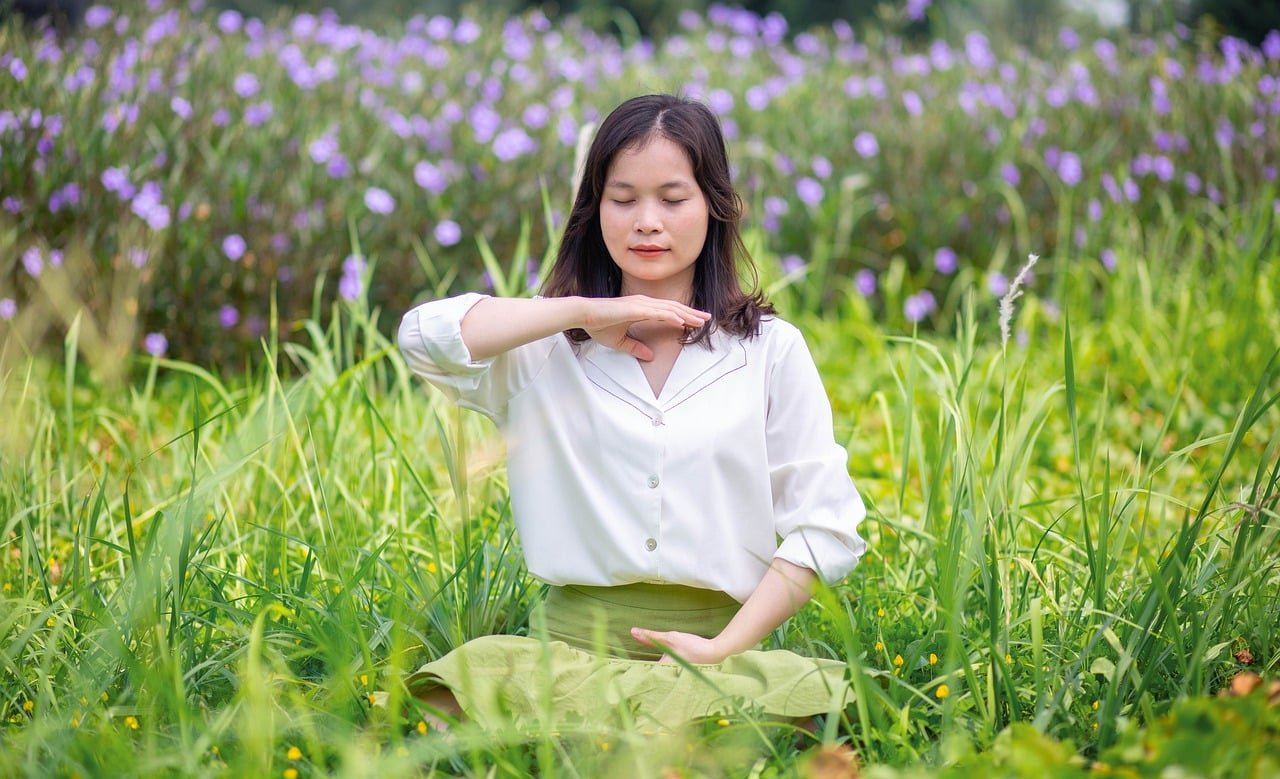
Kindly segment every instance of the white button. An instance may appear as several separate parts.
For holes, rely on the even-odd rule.
[[[650,488],[657,488],[660,482],[658,475],[653,475],[648,478],[647,483]]]
[[[664,420],[661,414],[652,418],[652,425],[655,427],[660,426],[664,424]]]
[[[648,538],[645,542],[645,546],[648,551],[654,551],[657,546],[657,541],[653,538]]]

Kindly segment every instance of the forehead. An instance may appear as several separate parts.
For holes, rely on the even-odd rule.
[[[606,186],[625,184],[638,187],[644,185],[664,185],[676,182],[693,185],[695,180],[691,162],[683,147],[663,136],[656,136],[639,145],[622,149],[614,157],[609,167],[606,179]]]

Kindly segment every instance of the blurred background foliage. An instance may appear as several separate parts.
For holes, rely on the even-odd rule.
[[[1280,29],[1280,0],[932,0],[747,0],[733,4],[762,15],[780,13],[794,31],[843,19],[856,26],[893,19],[901,7],[929,7],[925,19],[911,27],[914,34],[927,35],[938,25],[964,29],[1003,30],[1024,44],[1035,42],[1064,24],[1097,25],[1099,17],[1121,21],[1129,30],[1149,34],[1181,23],[1195,26],[1208,22],[1227,34],[1257,45],[1270,29]],[[380,26],[420,14],[517,13],[539,7],[551,20],[571,13],[596,30],[660,37],[677,30],[680,11],[705,13],[714,0],[564,0],[558,3],[541,0],[490,0],[480,5],[472,0],[215,0],[212,5],[266,17],[278,12],[317,12],[329,7],[345,20]]]

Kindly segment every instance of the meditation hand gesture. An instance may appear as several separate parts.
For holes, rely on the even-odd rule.
[[[642,322],[652,322],[677,330],[700,327],[710,319],[711,315],[673,300],[648,297],[641,294],[617,298],[588,298],[582,329],[596,341],[604,346],[629,353],[642,361],[651,361],[654,357],[653,351],[647,344],[633,336],[630,331],[632,325]]]
[[[732,653],[721,648],[715,640],[688,633],[676,631],[656,631],[639,628],[633,628],[631,632],[633,637],[642,644],[663,649],[664,653],[659,662],[664,663],[675,663],[673,655],[686,662],[693,664],[719,664]]]

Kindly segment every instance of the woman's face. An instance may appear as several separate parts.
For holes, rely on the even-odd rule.
[[[604,241],[612,259],[622,273],[622,294],[641,294],[689,301],[692,297],[695,264],[706,240],[709,216],[706,200],[696,181],[689,159],[682,147],[662,136],[650,138],[642,148],[626,149],[615,155],[607,173],[603,198],[600,204],[600,223]]]

